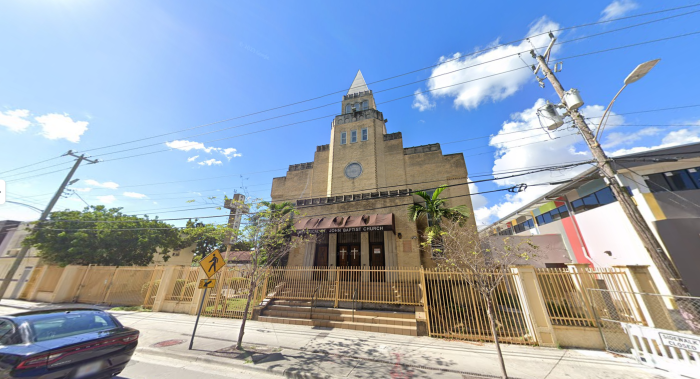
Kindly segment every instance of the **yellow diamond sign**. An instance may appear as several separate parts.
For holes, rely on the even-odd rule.
[[[227,264],[218,250],[216,250],[205,257],[200,261],[200,265],[204,271],[208,278],[210,278],[217,272]]]

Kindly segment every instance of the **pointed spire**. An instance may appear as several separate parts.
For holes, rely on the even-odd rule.
[[[346,95],[363,92],[365,91],[369,91],[362,74],[360,70],[359,69]]]

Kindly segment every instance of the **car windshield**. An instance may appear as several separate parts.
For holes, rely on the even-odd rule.
[[[35,342],[39,342],[71,336],[85,333],[111,329],[117,327],[109,316],[92,313],[63,313],[59,314],[50,315],[35,319],[28,320],[29,325],[33,331]]]

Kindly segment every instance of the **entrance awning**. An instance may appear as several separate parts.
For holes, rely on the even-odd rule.
[[[394,231],[394,216],[392,212],[388,214],[375,214],[356,216],[340,216],[316,218],[307,218],[301,219],[295,222],[295,227],[297,232],[316,233],[322,232],[333,233],[358,232],[381,231]]]

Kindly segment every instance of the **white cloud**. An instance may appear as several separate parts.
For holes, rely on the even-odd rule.
[[[662,138],[660,145],[646,147],[640,146],[627,149],[619,149],[608,154],[612,156],[617,156],[641,152],[651,150],[666,148],[681,145],[700,142],[700,128],[692,128],[688,129],[681,129],[676,131],[672,131]]]
[[[237,149],[233,148],[228,148],[206,147],[203,143],[190,141],[186,140],[175,140],[173,141],[166,142],[166,146],[175,149],[183,151],[199,150],[208,153],[217,152],[223,154],[229,161],[233,158],[242,156],[243,154],[237,153]],[[188,158],[187,162],[193,162],[200,156],[199,155]]]
[[[87,130],[88,122],[82,121],[73,121],[68,114],[49,114],[34,118],[42,126],[42,135],[49,139],[64,139],[76,143],[80,141],[80,136]]]
[[[496,176],[501,172],[540,166],[547,166],[588,160],[591,156],[581,137],[566,125],[548,135],[540,127],[537,110],[546,104],[544,99],[539,99],[533,107],[512,115],[510,120],[505,122],[498,134],[491,138],[490,145],[497,148],[493,169]],[[523,192],[506,194],[500,202],[490,206],[474,207],[478,225],[483,226],[509,214],[552,189],[551,185],[526,188]],[[500,179],[494,182],[501,187],[512,187],[522,183],[533,184],[556,182],[570,178],[590,167],[585,165],[563,170],[539,172],[517,177]],[[602,116],[603,107],[596,105],[581,107],[580,112],[589,119]]]
[[[454,97],[454,107],[463,107],[467,109],[473,109],[488,99],[495,101],[502,100],[512,95],[527,83],[531,83],[534,79],[532,72],[524,67],[523,61],[517,56],[502,58],[507,56],[531,50],[533,46],[527,41],[523,41],[518,44],[497,47],[480,54],[463,56],[457,53],[449,57],[442,56],[438,62],[445,62],[433,69],[432,77],[428,82],[428,87],[434,97]],[[535,22],[526,35],[534,35],[558,29],[560,25],[544,17]],[[550,40],[547,34],[529,39],[537,47],[546,46]],[[479,80],[474,79],[485,77],[503,72],[523,68],[523,69]],[[521,57],[529,63],[535,62],[528,53],[524,53]],[[454,84],[471,80],[476,80],[459,86]],[[552,54],[558,52],[558,46],[554,46]],[[497,45],[499,41],[494,41],[492,45]],[[499,58],[503,59],[492,61]],[[459,70],[466,67],[470,68]]]
[[[233,148],[227,148],[225,149],[218,149],[218,151],[222,153],[229,161],[233,158],[242,156],[243,155],[239,153],[235,153],[237,152],[237,149]]]
[[[5,112],[0,111],[0,126],[3,126],[14,132],[22,132],[28,128],[31,124],[31,121],[25,119],[30,115],[28,110],[17,109],[15,110],[9,110]]]
[[[198,163],[198,164],[203,166],[205,165],[209,166],[216,165],[221,165],[222,163],[221,161],[214,159],[208,159],[210,160],[203,161]]]
[[[474,208],[480,208],[486,205],[487,201],[486,197],[485,196],[480,194],[475,194],[479,192],[479,189],[476,183],[470,183],[468,186],[469,190],[471,200],[473,209]],[[468,182],[471,179],[467,178]]]
[[[608,149],[617,146],[630,144],[639,140],[647,136],[651,136],[659,134],[663,129],[653,127],[649,127],[640,130],[636,132],[629,133],[617,132],[612,132],[605,135],[605,141],[602,145],[603,148]]]
[[[91,179],[89,179],[85,181],[85,185],[89,185],[94,187],[98,187],[112,189],[116,189],[120,186],[117,183],[113,182],[107,182],[99,183],[98,181]]]
[[[91,188],[72,188],[73,191],[80,192],[89,192],[93,189]]]
[[[139,193],[133,192],[124,192],[123,195],[127,197],[139,199],[143,199],[147,198],[147,195]]]
[[[412,108],[417,109],[422,112],[426,110],[432,109],[435,107],[435,103],[430,101],[427,95],[422,93],[420,89],[418,89],[414,92],[415,96],[412,106]]]
[[[621,17],[634,9],[638,8],[638,4],[631,0],[615,0],[610,4],[601,12],[601,16],[600,21],[605,21]]]
[[[175,140],[173,141],[166,142],[166,146],[175,149],[184,151],[197,150],[202,150],[208,153],[217,148],[211,147],[207,147],[202,143],[185,140]]]
[[[103,205],[112,203],[116,201],[116,197],[113,195],[106,195],[104,196],[98,196],[96,197],[101,204]]]

